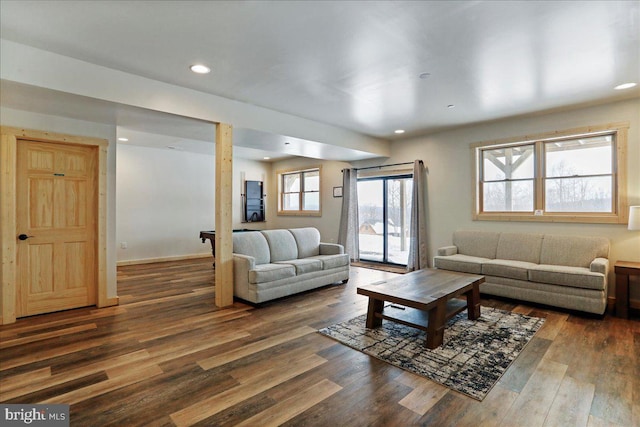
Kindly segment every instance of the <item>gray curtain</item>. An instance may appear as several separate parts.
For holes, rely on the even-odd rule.
[[[352,261],[359,261],[358,215],[357,177],[357,169],[343,169],[343,195],[340,225],[338,239],[338,243],[344,246],[346,254],[348,253]]]
[[[423,162],[419,160],[414,161],[413,176],[413,186],[410,225],[410,244],[407,267],[407,270],[411,271],[428,268],[427,237],[426,212],[426,171]]]

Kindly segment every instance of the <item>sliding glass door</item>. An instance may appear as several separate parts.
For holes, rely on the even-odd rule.
[[[403,265],[407,265],[409,246],[409,221],[411,209],[411,197],[413,180],[410,175],[364,178],[358,179],[359,241],[360,251],[359,255],[361,260]]]
[[[362,260],[384,262],[384,232],[383,228],[384,220],[384,194],[383,190],[384,184],[383,180],[375,179],[377,180],[358,180],[358,207],[359,229],[359,258]]]

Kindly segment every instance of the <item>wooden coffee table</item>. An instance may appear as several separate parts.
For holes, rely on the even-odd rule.
[[[442,344],[446,321],[468,307],[468,318],[475,321],[480,315],[480,308],[479,285],[485,281],[484,276],[460,273],[436,269],[424,269],[398,276],[379,284],[364,286],[357,288],[357,293],[369,297],[369,302],[366,323],[366,328],[375,328],[381,326],[384,319],[396,322],[427,331],[426,347],[430,349],[436,348]],[[384,307],[385,300],[402,307]],[[455,298],[462,295],[466,296],[466,301]]]

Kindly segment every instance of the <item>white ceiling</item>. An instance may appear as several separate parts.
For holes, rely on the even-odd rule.
[[[614,91],[613,86],[630,81],[640,83],[640,1],[244,1],[0,1],[0,34],[2,38],[122,71],[326,123],[376,137],[394,139],[467,124],[542,111],[640,96],[640,86],[626,91]],[[189,72],[189,65],[199,62],[210,65],[212,73],[202,76]],[[394,135],[394,129],[406,129],[404,136]],[[430,73],[426,79],[419,78],[420,73]],[[259,142],[250,148],[261,149]]]

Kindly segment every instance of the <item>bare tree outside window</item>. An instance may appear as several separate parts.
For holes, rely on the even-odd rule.
[[[556,142],[545,142],[545,163],[546,167],[545,182],[545,210],[551,212],[612,212],[613,166],[612,162],[613,140],[611,134],[587,138],[580,138]]]

